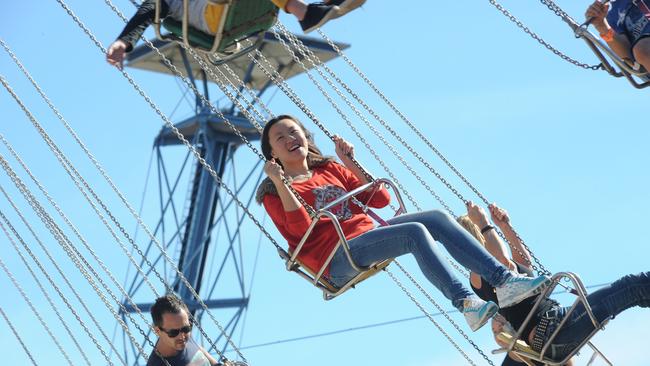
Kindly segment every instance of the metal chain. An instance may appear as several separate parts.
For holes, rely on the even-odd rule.
[[[149,261],[141,250],[130,237],[101,200],[75,168],[72,164],[51,139],[31,113],[25,106],[8,84],[4,78],[0,76],[0,81],[15,99],[54,154],[57,159],[104,224],[122,249],[139,271],[155,295],[160,296],[142,270],[130,254],[128,250],[119,239],[108,223],[79,183],[76,178],[80,180],[111,218],[114,223],[129,240],[134,247],[147,263],[153,268],[153,264]],[[104,288],[119,305],[153,348],[155,348],[155,346],[145,333],[133,319],[124,306],[108,288],[104,282],[80,253],[76,249],[66,236],[60,232],[79,257],[86,265]],[[145,323],[149,324],[146,319],[139,310],[137,306],[131,299],[126,291],[104,266],[102,267],[114,283],[129,300]],[[103,264],[84,240],[83,242],[86,247],[100,264]],[[159,273],[154,268],[154,271],[163,284],[167,285]],[[205,331],[197,324],[200,331],[205,335]]]
[[[262,161],[266,161],[266,159],[239,130],[218,108],[215,108],[205,96],[199,92],[196,88],[178,69],[153,43],[142,36],[141,39],[153,50],[159,55],[167,67],[179,77],[203,102],[207,106],[223,120],[230,128]],[[167,125],[181,141],[186,139],[167,117],[158,112],[159,108],[155,106],[139,87],[132,80],[126,71],[121,70],[122,74],[140,94],[155,109],[157,114],[164,120]],[[80,20],[70,11],[68,7],[62,4],[68,13],[75,21],[93,41],[98,48],[105,54],[106,50]],[[183,48],[190,53],[203,69],[216,79],[217,78],[205,62],[202,57],[198,56],[194,50],[182,43],[179,43]],[[314,209],[304,201],[291,185],[287,179],[283,175],[282,180],[306,209],[309,215],[313,217],[316,213]],[[110,0],[103,0],[124,22],[129,21]],[[212,174],[207,167],[209,166],[190,144],[184,142],[188,148],[192,151],[202,165]],[[240,106],[239,102],[234,96],[231,100],[235,103]],[[221,88],[227,95],[231,95],[226,88]],[[214,173],[213,177],[219,182],[221,181]],[[250,121],[255,123],[255,118],[248,117]],[[241,109],[248,115],[247,110]],[[218,183],[223,187],[226,186],[222,183]],[[62,0],[57,0],[60,5]],[[279,245],[277,248],[282,249]]]
[[[21,193],[35,212],[37,216],[45,225],[48,230],[53,236],[97,294],[104,303],[106,307],[127,333],[131,341],[138,349],[141,354],[147,359],[147,356],[137,340],[132,335],[126,324],[114,310],[104,294],[100,289],[76,256],[72,249],[74,246],[29,190],[27,187],[8,164],[6,160],[0,154],[0,164]],[[123,308],[123,306],[110,289],[85,260],[82,255],[80,258],[93,273],[95,275],[102,286],[109,294],[114,301]],[[145,339],[149,339],[145,332],[141,329],[129,314],[125,312],[138,329]],[[152,346],[153,342],[149,341]]]
[[[400,161],[423,186],[451,213],[451,209],[444,202],[404,159],[386,139],[379,133],[350,101],[317,66],[319,62],[314,61],[315,55],[289,32],[280,22],[276,25],[281,31],[285,38],[289,39],[292,45],[304,55],[309,62],[316,67],[313,67],[327,83],[344,101],[363,122]],[[362,142],[377,161],[382,163],[382,160],[345,114],[340,109],[325,90],[322,87],[318,81],[314,79],[307,67],[278,33],[274,28],[273,31],[274,35],[290,53],[296,62],[299,63],[307,75],[341,116],[345,122]],[[393,178],[393,174],[385,164],[381,165]],[[400,185],[400,187],[408,197],[412,198],[410,194],[405,188]],[[421,209],[417,203],[412,202],[420,211]]]
[[[57,307],[41,282],[34,272],[14,240],[9,233],[2,222],[0,222],[0,228],[4,233],[30,274],[45,297],[48,303],[63,326],[66,332],[70,337],[76,347],[79,351],[86,364],[90,366],[90,361],[78,342],[76,338],[72,333],[67,323],[63,318]],[[0,211],[0,216],[5,223],[10,227],[14,235],[26,248],[26,245],[23,240],[1,210]],[[37,261],[37,264],[50,282],[53,287],[57,287],[56,286],[47,273],[40,265]],[[86,330],[88,335],[92,337],[91,333],[87,331],[87,328],[83,322],[81,322],[82,327]],[[58,292],[61,298],[65,301],[65,296]],[[99,346],[100,351],[104,355],[103,349]],[[98,347],[98,344],[93,336],[93,340]],[[106,356],[106,360],[109,361],[109,360]]]
[[[202,101],[207,106],[222,119],[233,131],[261,160],[266,161],[264,157],[239,130],[236,126],[231,123],[219,109],[215,108],[177,68],[152,42],[143,37],[141,37],[148,47],[155,51],[163,61],[167,67],[179,77]],[[234,197],[232,191],[223,183],[214,170],[200,155],[173,124],[160,110],[123,69],[122,74],[163,120],[167,126],[171,129],[180,141],[184,143],[197,159],[212,176],[219,185]],[[98,48],[104,53],[106,52],[104,48],[82,22],[64,6],[64,7],[75,21],[93,41]],[[201,66],[205,70],[216,79],[217,78],[201,56],[200,58],[193,49],[181,44]],[[108,0],[104,1],[123,21],[127,21],[126,17]],[[271,236],[263,228],[257,219],[249,213],[248,215],[263,231],[270,238]],[[283,178],[284,183],[296,194],[299,201],[302,199],[295,191],[286,178]],[[305,202],[304,204],[308,212],[313,216],[316,212]],[[241,105],[235,98],[229,98],[240,107]],[[271,241],[278,249],[283,250],[274,240]],[[232,95],[224,88],[224,92],[230,97]],[[249,118],[250,122],[255,123],[254,118]],[[240,201],[237,201],[240,207],[244,208]],[[247,113],[244,108],[244,113]]]
[[[67,352],[66,352],[58,341],[56,336],[52,332],[32,302],[22,288],[13,275],[6,266],[1,257],[0,259],[0,265],[13,284],[19,292],[22,297],[28,305],[43,327],[52,339],[55,344],[59,350],[63,355],[69,365],[73,366],[73,364]]]
[[[187,146],[197,159],[208,171],[219,185],[230,195],[234,198],[235,196],[231,190],[220,179],[214,170],[171,122],[153,102],[147,94],[137,85],[126,71],[122,70],[123,75],[136,90],[149,104],[164,121],[166,124],[183,143]],[[237,352],[240,357],[245,361],[245,358],[234,344],[223,328],[216,320],[205,304],[178,268],[174,265],[175,270],[190,291],[206,311],[224,335],[228,342]],[[107,51],[90,31],[69,8],[62,0],[56,0],[72,18],[76,23],[101,51],[104,55]],[[160,53],[160,51],[149,42],[147,42],[163,59],[167,65],[176,73],[199,95],[198,90],[192,85],[187,80],[169,60]],[[245,211],[251,219],[265,234],[277,248],[282,249],[279,245],[262,226],[259,222],[245,207],[239,200],[235,200]],[[168,262],[173,265],[172,261],[156,239],[146,227],[138,215],[130,209],[138,221],[161,251]],[[216,113],[221,116],[237,134],[238,130],[225,117],[222,113],[206,100],[204,96],[201,96],[202,100]],[[253,151],[257,151],[244,136],[239,133],[240,137]],[[119,10],[113,5],[108,2],[112,9],[119,14]]]
[[[364,74],[357,65],[353,63],[343,51],[323,32],[319,28],[318,32],[323,38],[344,60],[364,81],[389,107],[427,146],[431,151],[467,185],[481,200],[484,204],[489,205],[490,203],[484,195],[452,164],[406,116],[374,83],[370,78]],[[550,274],[551,272],[546,269],[520,236],[513,228],[513,232],[520,241],[522,245],[528,252],[533,261],[528,260],[525,254],[521,250],[510,243],[501,231],[497,230],[498,235],[507,242],[511,249],[518,252],[538,274]],[[464,203],[468,202],[458,191],[458,190],[445,180],[441,180],[446,187]],[[440,179],[443,177],[435,175]]]
[[[547,49],[564,60],[580,68],[594,70],[604,69],[602,63],[595,65],[590,65],[576,60],[565,54],[551,45],[535,33],[532,31],[500,4],[495,0],[489,0],[490,4],[491,4],[519,28]],[[539,0],[556,13],[559,17],[571,19],[569,16],[556,6],[555,10],[553,7],[547,0]]]
[[[442,199],[417,173],[382,135],[372,126],[368,120],[333,83],[330,78],[323,74],[318,65],[322,66],[334,77],[341,83],[343,82],[323,63],[317,58],[315,54],[291,33],[287,29],[284,25],[278,22],[278,27],[282,32],[283,36],[289,40],[295,48],[299,50],[314,67],[320,75],[328,84],[345,102],[354,112],[371,130],[375,136],[379,138],[413,175],[434,197],[452,216],[456,217],[453,211]],[[366,141],[357,131],[347,118],[344,118],[347,124],[357,135],[377,160],[381,164],[383,161]],[[458,265],[457,263],[447,256],[448,262],[459,272],[467,278],[469,278],[469,274]],[[295,54],[274,29],[275,37],[295,56]],[[299,61],[305,72],[309,74],[309,71],[303,63]],[[384,164],[382,164],[392,178],[393,174]],[[423,210],[417,205],[415,205],[419,211]],[[350,89],[346,84],[347,89],[352,92]],[[318,82],[312,79],[316,84]]]
[[[47,248],[36,234],[29,223],[25,218],[13,201],[4,189],[0,185],[0,190],[20,218],[23,223],[28,229],[57,271],[91,319],[113,351],[117,353],[116,349],[95,317],[69,280],[51,254]],[[110,363],[109,357],[105,353],[103,349],[90,331],[86,326],[76,311],[56,284],[51,278],[46,270],[42,266],[40,262],[30,248],[18,235],[14,230],[12,226],[7,222],[14,233],[19,239],[24,248],[43,273],[64,302],[73,315],[84,329],[104,357]],[[121,363],[126,366],[126,362],[122,358],[118,356]]]
[[[32,355],[29,350],[26,346],[19,334],[16,330],[12,323],[7,316],[1,306],[0,307],[0,314],[4,318],[15,337],[21,345],[23,349],[31,361],[33,365],[37,365]]]
[[[407,289],[392,272],[386,267],[383,269],[389,276],[407,296],[419,309],[438,329],[456,349],[471,365],[476,366],[474,362],[463,350],[451,337],[444,329],[444,328],[435,321],[432,316]]]
[[[397,266],[418,289],[444,316],[452,325],[472,346],[490,365],[494,366],[494,364],[475,342],[472,341],[469,337],[448,314],[431,296],[412,276],[398,261],[394,261]]]

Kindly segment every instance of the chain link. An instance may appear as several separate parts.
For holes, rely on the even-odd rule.
[[[0,228],[8,239],[16,252],[32,277],[48,303],[63,326],[65,330],[79,351],[86,364],[90,366],[90,362],[86,354],[71,331],[67,323],[63,318],[57,307],[41,282],[34,272],[14,240],[9,233],[1,221],[0,223]],[[7,226],[9,226],[14,235],[21,243],[24,247],[28,248],[21,236],[20,236],[1,210],[0,211],[0,216]],[[56,289],[58,294],[64,301],[68,305],[67,301],[63,295],[37,260],[32,255],[32,258],[37,264],[39,268],[47,278],[52,286]],[[96,340],[88,330],[84,323],[78,318],[76,319],[80,321],[80,324],[91,338],[102,354],[107,355],[99,345]],[[67,308],[72,311],[75,310],[70,307]],[[109,361],[107,357],[104,358]]]
[[[444,329],[440,324],[434,320],[432,316],[420,303],[389,269],[386,266],[383,270],[389,275],[389,276],[397,285],[407,296],[420,310],[438,329],[456,349],[471,365],[476,366],[474,362],[453,339]]]
[[[486,205],[490,204],[486,197],[446,158],[410,120],[404,113],[400,111],[390,99],[376,86],[372,80],[361,71],[357,65],[353,63],[341,49],[337,46],[335,42],[319,29],[318,32],[323,38],[344,60],[355,72],[389,107],[427,146],[430,150],[468,186]],[[519,253],[538,274],[550,274],[551,272],[546,269],[532,251],[526,244],[517,232],[513,228],[513,231],[522,245],[528,252],[533,261],[530,261],[519,248],[510,243],[501,231],[497,230],[498,235],[507,242],[511,249]],[[437,174],[436,175],[446,187],[464,203],[469,202],[452,185]]]
[[[44,209],[22,181],[8,164],[4,157],[0,156],[0,164],[21,193],[35,212],[37,216],[45,225],[48,230],[57,241],[68,256],[104,303],[107,308],[128,334],[131,341],[146,358],[146,354],[137,341],[130,332],[126,324],[114,310],[104,294],[100,289],[79,260],[80,258],[93,273],[104,289],[118,305],[123,306],[114,294],[92,268],[79,253],[77,253],[80,257],[76,257],[72,249],[74,246]],[[131,317],[127,314],[143,336],[148,339],[144,332]]]
[[[452,216],[456,216],[449,206],[445,203],[417,173],[394,148],[372,125],[338,88],[333,83],[330,78],[323,74],[318,66],[322,66],[331,75],[350,93],[354,94],[356,100],[364,104],[362,100],[355,94],[351,90],[332,70],[319,60],[314,53],[292,34],[288,31],[286,27],[278,22],[278,27],[285,38],[289,39],[292,45],[301,52],[304,57],[311,63],[320,75],[328,84],[345,102],[373,133],[377,137],[381,140],[412,174],[434,197]],[[384,168],[391,177],[395,177],[390,169],[383,164],[383,161],[365,139],[360,134],[347,118],[340,112],[349,127],[355,132],[357,136],[376,159]],[[448,262],[459,272],[468,279],[470,275],[464,270],[454,261],[447,256]],[[295,56],[295,54],[291,49],[274,30],[277,39]],[[299,59],[294,57],[301,65],[304,71],[309,75],[309,70]],[[312,77],[312,80],[319,88],[323,93],[325,93],[318,83]],[[414,204],[418,211],[422,211],[421,206]],[[403,191],[404,189],[400,184],[399,186]],[[410,197],[408,191],[404,192]],[[399,184],[398,180],[395,184]]]
[[[51,338],[70,366],[74,366],[68,354],[58,341],[56,336],[52,332],[47,324],[22,288],[8,268],[6,266],[3,260],[0,257],[0,265],[13,284],[34,314],[36,316],[40,323]]]
[[[580,68],[594,70],[604,69],[602,63],[594,65],[590,65],[576,60],[565,54],[551,45],[526,26],[499,3],[495,0],[489,0],[490,3],[519,28],[547,49],[564,60]],[[563,11],[553,3],[546,0],[539,0],[557,14],[564,19],[572,19]]]
[[[448,314],[431,296],[412,276],[397,260],[395,263],[398,267],[407,277],[418,289],[445,317],[452,325],[463,337],[466,341],[470,343],[475,350],[491,365],[494,366],[494,364],[475,342],[472,341],[469,337]]]
[[[23,349],[31,361],[34,366],[38,366],[34,359],[28,348],[26,346],[19,334],[16,330],[12,323],[7,316],[3,310],[1,306],[0,307],[0,314],[4,318],[15,337],[21,345]]]
[[[95,317],[81,297],[62,270],[49,251],[37,235],[11,198],[4,189],[0,185],[0,190],[20,218],[21,220],[28,229],[57,271],[74,295],[100,332],[104,339],[110,346],[113,351],[117,353],[117,351],[109,338]],[[64,295],[64,301],[77,320],[81,322],[80,317],[71,305],[67,303],[67,299]],[[38,263],[37,259],[29,248],[29,246],[24,246],[26,251],[28,252],[34,261]],[[121,363],[126,366],[126,362],[120,357],[119,358]],[[59,288],[53,283],[54,288],[57,289]]]

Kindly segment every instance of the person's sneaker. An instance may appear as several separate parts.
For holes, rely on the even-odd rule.
[[[499,308],[494,302],[490,301],[487,302],[477,297],[472,297],[464,299],[462,312],[466,320],[472,331],[475,331],[479,329],[489,321],[497,312]]]
[[[364,4],[366,0],[331,0],[325,3],[328,5],[333,5],[338,6],[338,11],[335,17],[339,17],[344,15],[358,8]]]
[[[520,276],[514,276],[509,279],[501,286],[496,288],[496,294],[499,302],[499,306],[503,308],[515,305],[527,298],[538,294],[551,284],[551,280],[546,276],[540,276],[535,278]]]
[[[336,16],[338,11],[338,6],[334,5],[326,5],[322,3],[312,3],[308,5],[306,13],[304,19],[299,22],[304,33],[308,33],[319,27],[323,25],[329,20]]]

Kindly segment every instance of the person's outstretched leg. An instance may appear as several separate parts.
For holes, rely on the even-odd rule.
[[[419,223],[412,222],[376,228],[349,241],[351,255],[356,264],[364,266],[410,253],[414,256],[424,276],[451,301],[454,307],[467,314],[472,313],[467,318],[474,331],[481,326],[498,310],[494,303],[489,304],[477,299],[454,275],[425,226]],[[330,266],[330,279],[339,286],[345,283],[357,273],[350,265],[342,249],[339,249]]]
[[[638,274],[628,275],[623,277],[607,286],[595,291],[587,296],[588,301],[595,317],[599,323],[611,318],[632,307],[637,306],[646,308],[650,307],[650,271]],[[566,323],[559,332],[551,347],[551,357],[558,360],[562,359],[572,351],[594,330],[594,326],[583,305],[579,304]],[[563,314],[569,309],[565,308],[561,310]],[[560,323],[561,318],[557,318],[555,322]]]
[[[497,289],[497,293],[501,307],[508,307],[538,293],[551,282],[545,277],[540,277],[533,279],[516,277],[504,266],[500,263],[468,232],[449,215],[439,210],[432,210],[403,215],[387,220],[391,224],[410,222],[418,222],[424,225],[434,239],[443,244],[452,257],[462,265],[480,276]]]

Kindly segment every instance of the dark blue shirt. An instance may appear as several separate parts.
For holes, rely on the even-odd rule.
[[[199,347],[191,337],[186,344],[185,349],[174,356],[170,357],[165,357],[170,366],[209,366],[211,365],[208,359],[199,348]],[[149,366],[168,366],[153,350],[146,365]]]
[[[611,0],[611,7],[608,13],[607,18],[609,25],[613,28],[616,33],[625,34],[633,45],[643,36],[650,36],[650,0]]]

